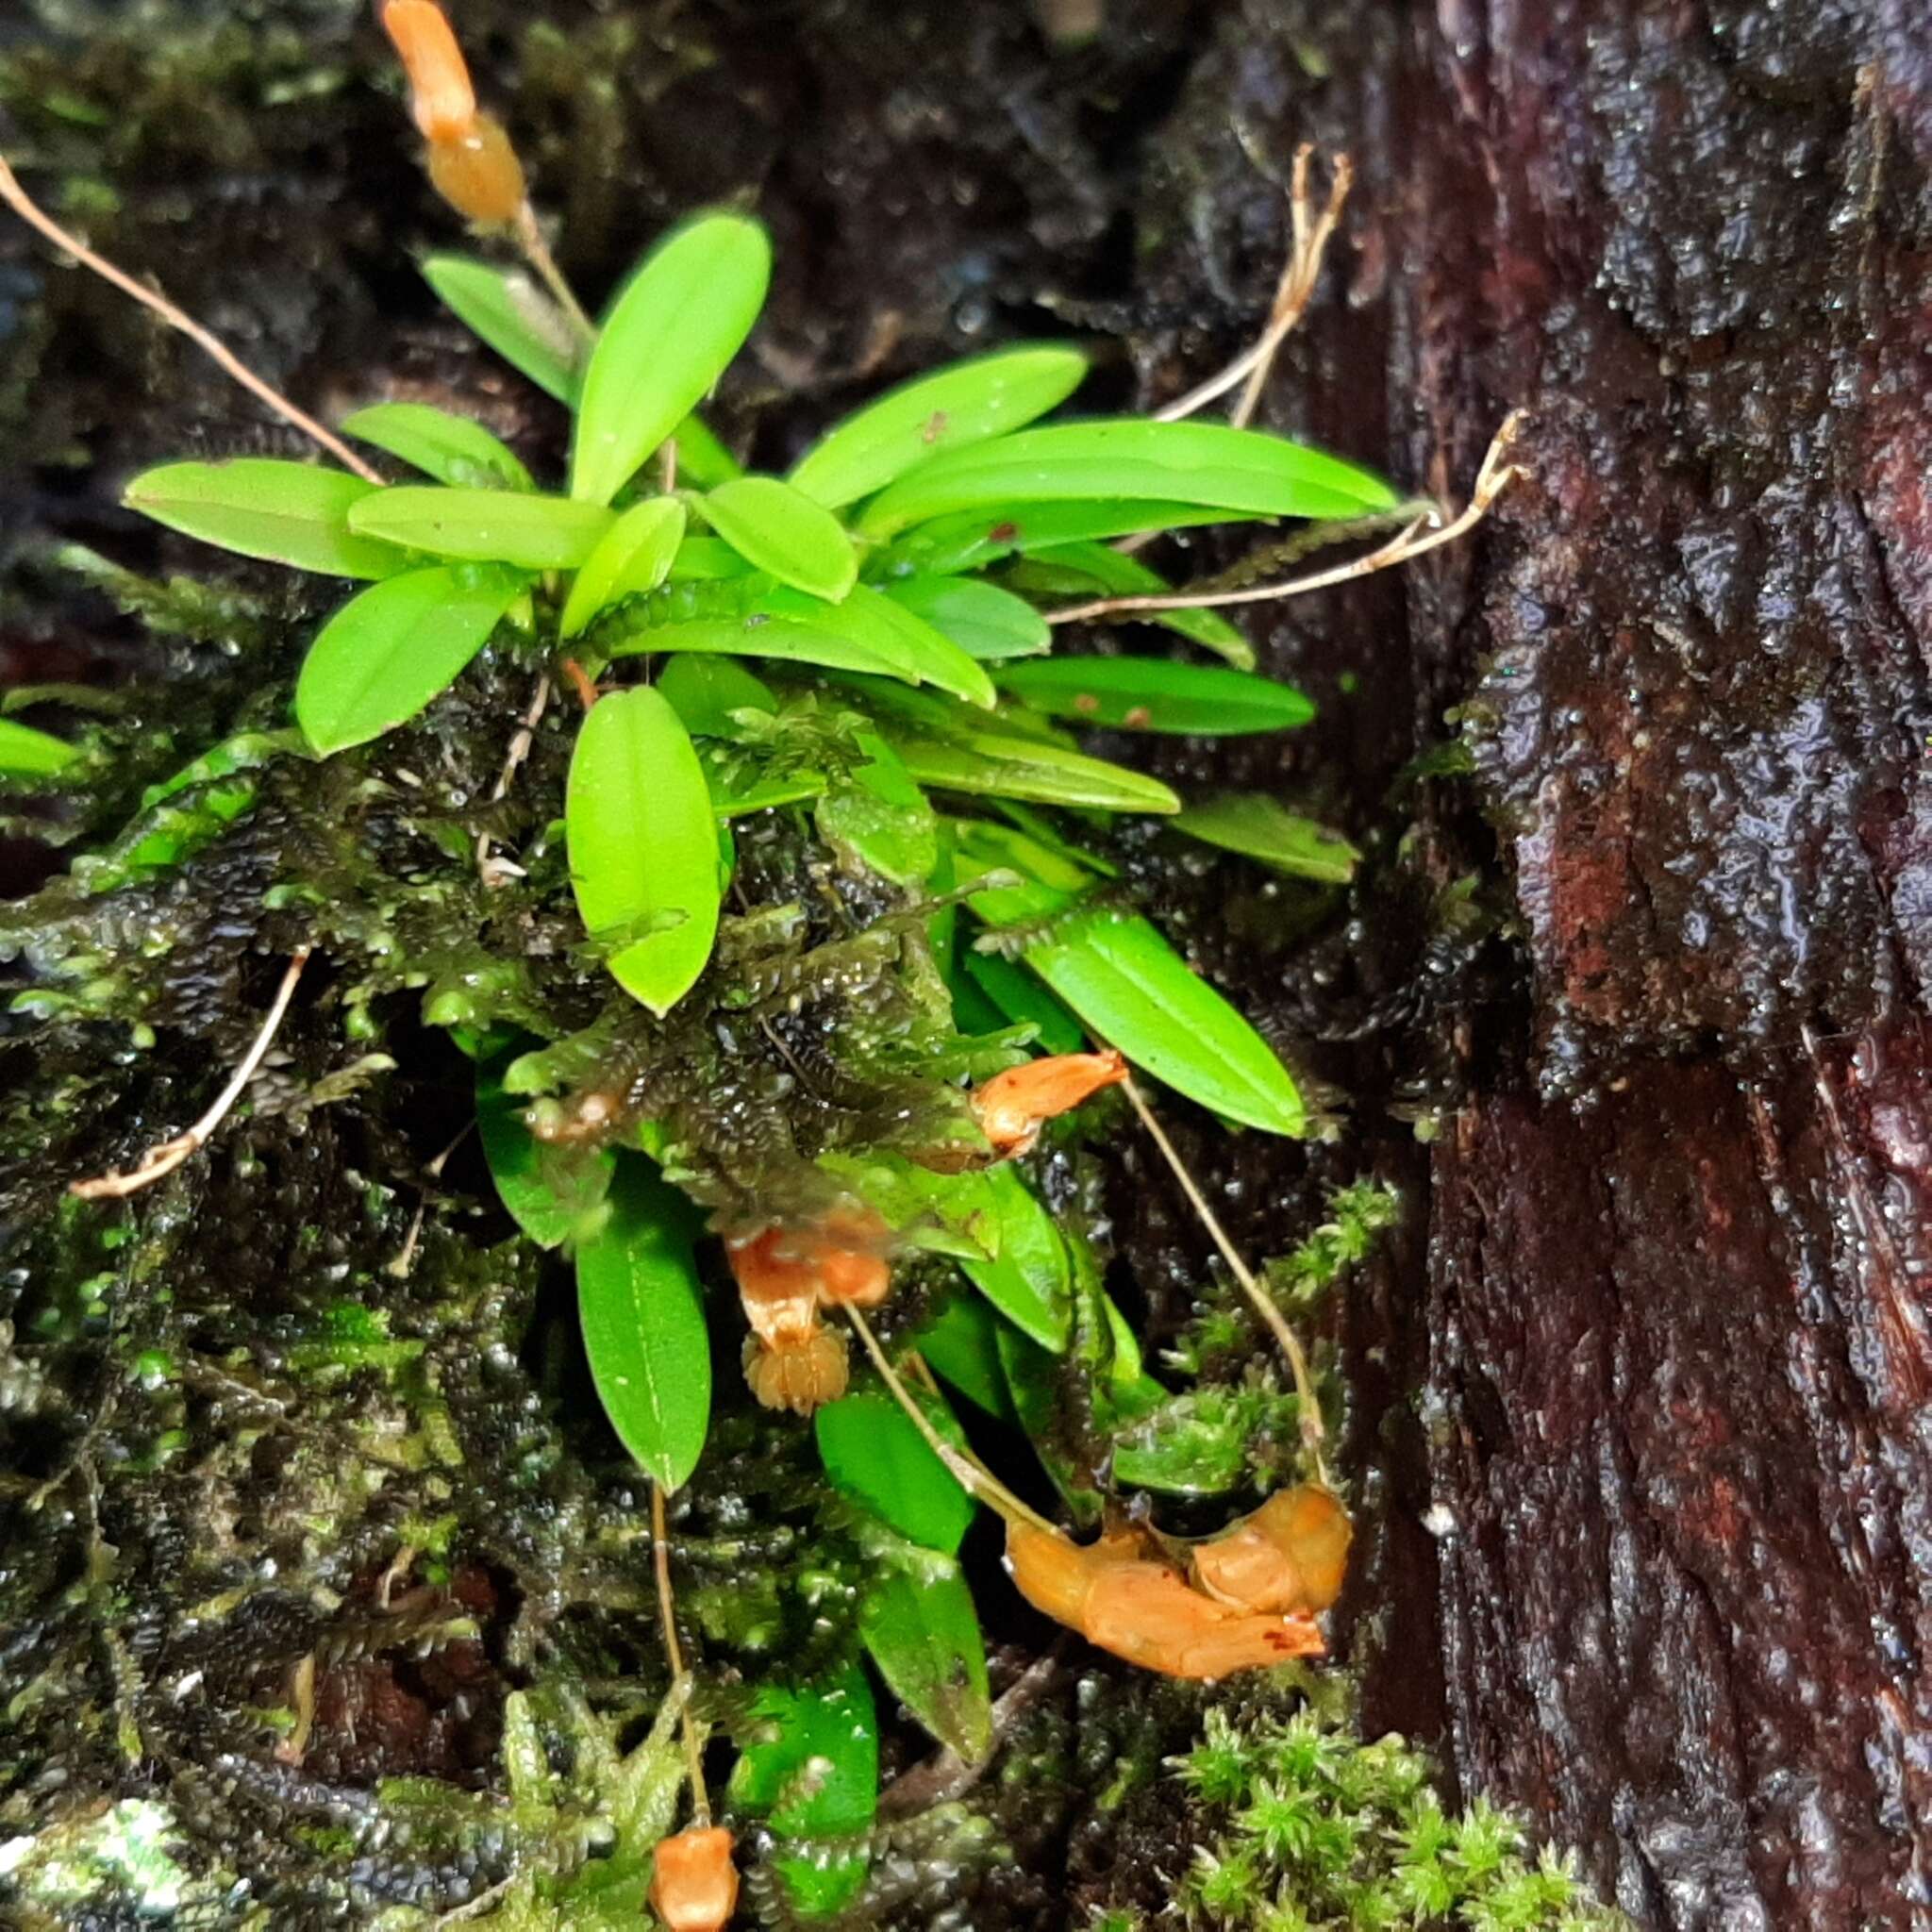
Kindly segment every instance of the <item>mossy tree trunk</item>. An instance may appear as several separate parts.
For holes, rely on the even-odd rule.
[[[1254,626],[1268,669],[1309,687],[1324,717],[1285,758],[1271,741],[1164,755],[1165,776],[1285,789],[1344,824],[1372,854],[1356,903],[1307,920],[1226,861],[1203,870],[1150,838],[1137,883],[1293,1057],[1342,1091],[1347,1139],[1333,1152],[1189,1136],[1255,1251],[1285,1248],[1332,1181],[1373,1162],[1408,1184],[1408,1237],[1333,1314],[1351,1398],[1350,1467],[1375,1505],[1350,1603],[1371,1719],[1448,1738],[1464,1783],[1539,1812],[1646,1925],[1902,1926],[1932,1908],[1932,25],[1912,0],[1323,6],[1315,0],[1114,0],[1098,44],[1050,56],[1018,0],[825,5],[788,8],[468,8],[584,287],[601,291],[651,228],[696,202],[750,192],[778,240],[777,302],[725,413],[772,459],[850,397],[970,342],[1074,323],[1118,338],[1113,397],[1170,395],[1235,349],[1257,324],[1286,241],[1286,171],[1299,141],[1351,152],[1359,182],[1342,244],[1261,417],[1453,496],[1507,408],[1529,406],[1523,480],[1475,541],[1407,575],[1300,605]],[[42,31],[3,56],[21,145],[129,265],[152,273],[307,400],[462,392],[537,458],[558,453],[550,413],[447,334],[400,264],[405,247],[447,232],[417,183],[362,0],[279,8],[261,32],[212,23],[90,41],[48,0]],[[135,464],[258,434],[198,361],[5,230],[9,675],[151,673],[155,649],[48,572],[37,547],[62,537],[181,569],[109,508]],[[365,1215],[361,1176],[397,1186],[445,1137],[447,1105],[408,1069],[304,1130],[271,1176],[223,1181],[253,1251],[236,1293],[191,1257],[169,1283],[224,1348],[325,1297],[330,1270],[384,1265],[411,1205]],[[107,1507],[123,1592],[166,1591],[184,1526],[223,1484],[240,1544],[277,1552],[272,1511],[324,1493],[246,1386],[191,1390],[184,1427],[259,1432],[255,1461],[168,1477],[146,1538]],[[396,1305],[472,1454],[515,1391],[529,1285],[476,1276],[457,1316]],[[448,1713],[492,1707],[494,1664],[460,1652],[428,1677],[370,1674],[363,1757],[335,1766],[473,1774],[494,1746]],[[248,948],[291,938],[213,923],[206,974],[161,1015],[164,1068],[114,1134],[184,1118],[194,1074],[247,1031]],[[559,1459],[466,1588],[478,1619],[608,1579],[570,1569],[594,1526],[581,1474]],[[23,1496],[113,1438],[93,1357],[51,1371],[10,1359]],[[1117,1204],[1151,1338],[1179,1324],[1202,1258],[1173,1201],[1127,1155]],[[68,1165],[126,1151],[101,1116],[129,1087],[108,1038],[62,1074],[79,1124],[53,1150]],[[257,675],[246,662],[172,659],[180,738],[232,727]],[[313,1633],[258,1622],[192,1666],[261,1699]],[[92,1626],[51,1621],[39,1668],[111,1701],[129,1661]],[[344,1590],[374,1574],[402,1521],[329,1500],[358,1539],[317,1572]],[[74,1550],[35,1543],[48,1602],[72,1588]],[[331,1070],[321,1024],[291,1040],[305,1074]],[[76,1771],[113,1789],[115,1743],[104,1736]],[[9,1194],[51,1211],[51,1168]],[[157,1710],[176,1771],[197,1745]]]

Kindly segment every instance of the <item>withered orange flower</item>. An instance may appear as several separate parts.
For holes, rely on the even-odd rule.
[[[655,1852],[655,1872],[649,1894],[650,1906],[670,1932],[722,1932],[734,1913],[740,1883],[733,1860],[733,1836],[725,1826],[692,1827],[660,1841]]]
[[[981,1130],[1001,1158],[1024,1153],[1034,1145],[1046,1120],[1069,1111],[1103,1089],[1125,1080],[1126,1065],[1119,1052],[1108,1050],[1101,1053],[1049,1056],[1000,1073],[973,1091],[970,1103]]]

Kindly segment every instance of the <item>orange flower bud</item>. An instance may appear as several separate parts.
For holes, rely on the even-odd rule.
[[[412,113],[424,137],[432,143],[455,140],[467,133],[475,115],[476,104],[466,64],[447,17],[434,0],[386,0],[381,12],[382,25],[393,42],[410,83]]]
[[[505,130],[491,116],[476,113],[459,137],[433,139],[426,153],[430,181],[443,200],[471,221],[497,226],[514,221],[527,193],[522,166]]]
[[[1102,1053],[1050,1056],[1000,1073],[974,1091],[970,1103],[982,1131],[1001,1158],[1025,1153],[1033,1146],[1045,1121],[1074,1108],[1100,1090],[1125,1080],[1127,1068],[1120,1054],[1110,1050]]]
[[[733,1862],[733,1838],[727,1827],[693,1827],[658,1842],[655,1855],[655,1872],[649,1894],[650,1905],[670,1932],[722,1932],[735,1911],[740,1881]]]

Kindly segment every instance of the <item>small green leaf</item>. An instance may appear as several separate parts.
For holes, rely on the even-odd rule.
[[[1294,1138],[1307,1131],[1307,1110],[1291,1075],[1267,1043],[1221,994],[1197,976],[1149,921],[1108,908],[1079,910],[1079,872],[1023,835],[977,821],[957,826],[962,875],[1001,866],[1023,874],[1026,884],[975,892],[970,904],[992,926],[1051,922],[1051,934],[1024,946],[1024,959],[1097,1036],[1177,1091],[1235,1122]]]
[[[895,666],[883,661],[874,650],[814,626],[754,614],[746,619],[696,619],[649,627],[601,641],[610,658],[656,652],[697,652],[768,658],[887,676],[902,675]]]
[[[266,732],[242,732],[219,742],[167,778],[145,789],[140,800],[143,812],[189,789],[264,766],[279,757],[307,752],[308,746],[301,733],[291,728]]]
[[[958,741],[893,735],[891,741],[910,774],[923,784],[978,797],[1008,798],[1071,808],[1164,814],[1179,810],[1181,801],[1167,785],[1145,774],[1036,740],[982,732]]]
[[[584,720],[574,750],[566,792],[566,824],[573,888],[585,927],[593,938],[651,926],[609,959],[609,971],[631,995],[661,1017],[684,995],[704,970],[715,937],[721,898],[717,834],[704,774],[689,735],[670,704],[654,688],[638,687],[602,697]]]
[[[985,1647],[970,1590],[956,1562],[941,1564],[927,1560],[916,1568],[890,1566],[875,1572],[865,1587],[859,1624],[861,1637],[889,1688],[941,1743],[970,1764],[980,1764],[991,1754],[992,1722]]]
[[[1223,509],[1164,500],[1104,498],[1047,503],[1029,502],[957,513],[922,524],[899,538],[881,555],[876,567],[883,579],[909,572],[958,573],[980,570],[1009,556],[1061,546],[1074,541],[1244,520],[1241,515]]]
[[[439,297],[477,337],[559,402],[572,403],[576,391],[577,337],[570,319],[521,272],[506,271],[473,258],[441,254],[425,258],[420,269]]]
[[[353,506],[380,491],[378,487],[351,475],[306,463],[268,458],[238,458],[219,463],[179,462],[148,469],[127,484],[125,504],[167,526],[240,554],[326,575],[377,581],[408,569],[414,559],[393,545],[353,533],[348,518]]]
[[[1167,733],[1212,736],[1271,731],[1303,725],[1315,714],[1311,702],[1294,688],[1230,668],[1144,658],[1067,658],[1002,667],[999,683],[1039,712],[1089,724]]]
[[[1277,872],[1330,884],[1347,884],[1361,856],[1342,835],[1313,821],[1289,812],[1274,797],[1257,793],[1228,793],[1184,808],[1172,822],[1175,828],[1206,842],[1246,856]]]
[[[1037,1457],[1078,1524],[1089,1526],[1100,1518],[1104,1498],[1083,1479],[1083,1474],[1058,1445],[1063,1438],[1064,1417],[1061,1362],[1012,1325],[1002,1323],[995,1339],[1007,1384],[1024,1434],[1031,1440]]]
[[[1208,423],[1126,418],[1036,427],[935,458],[890,487],[865,511],[858,525],[868,535],[886,538],[921,520],[973,509],[986,510],[1019,504],[1106,498],[1165,499],[1253,515],[1343,519],[1393,507],[1397,497],[1380,478],[1331,456],[1260,431]]]
[[[746,475],[723,484],[704,496],[701,511],[715,530],[755,567],[803,592],[837,605],[857,581],[858,559],[853,541],[833,514],[778,479],[767,476]]]
[[[671,582],[710,581],[751,575],[750,568],[742,558],[720,538],[705,536],[687,536],[675,557],[669,576]]]
[[[1052,991],[1020,966],[995,953],[983,953],[968,948],[961,954],[960,968],[1007,1022],[1035,1025],[1039,1045],[1051,1055],[1084,1051],[1088,1042],[1079,1023]]]
[[[295,719],[314,750],[324,756],[370,741],[418,714],[462,672],[526,587],[527,575],[505,565],[445,565],[412,571],[364,590],[333,615],[315,640],[302,664],[294,698]]]
[[[909,1340],[932,1370],[942,1379],[994,1419],[1016,1424],[1018,1421],[1000,1361],[997,1341],[1002,1319],[975,1293],[957,1292]]]
[[[743,475],[742,467],[723,441],[698,415],[688,415],[673,434],[676,449],[676,480],[681,485],[708,491]]]
[[[823,795],[815,810],[815,823],[823,838],[842,855],[848,855],[893,883],[909,886],[928,880],[939,862],[938,821],[928,802],[891,746],[874,733],[859,732],[856,741],[867,758]]]
[[[78,756],[76,749],[57,738],[8,719],[0,718],[0,773],[9,776],[49,776],[60,772]]]
[[[955,1555],[974,1516],[975,1505],[930,1449],[911,1421],[889,1395],[863,1390],[819,1408],[814,1418],[814,1436],[828,1477],[841,1493],[876,1514],[901,1535],[927,1549]],[[962,1442],[957,1423],[937,1398],[924,1397],[921,1404],[942,1436]]]
[[[675,230],[651,250],[617,297],[596,341],[583,376],[572,456],[570,495],[583,502],[605,505],[711,389],[746,338],[763,303],[770,274],[770,243],[760,225],[741,216],[717,214],[696,218]]]
[[[375,491],[358,501],[348,512],[352,530],[440,556],[514,564],[529,570],[575,569],[586,562],[615,521],[613,513],[598,506],[532,492],[403,485]]]
[[[1197,1496],[1224,1494],[1247,1479],[1251,1443],[1270,1440],[1291,1444],[1299,1439],[1293,1417],[1294,1398],[1248,1390],[1209,1387],[1164,1399],[1115,1441],[1110,1468],[1117,1482],[1173,1494]]]
[[[987,1172],[1000,1220],[1000,1251],[990,1260],[962,1260],[964,1272],[990,1303],[1033,1341],[1057,1355],[1066,1348],[1072,1315],[1072,1281],[1065,1245],[1050,1214],[1009,1163],[999,1163]]]
[[[611,1424],[632,1457],[666,1491],[675,1491],[691,1475],[704,1447],[710,1407],[710,1359],[702,1292],[692,1249],[698,1215],[641,1154],[624,1155],[610,1190],[610,1218],[603,1231],[579,1248],[576,1264],[580,1319],[593,1380]]]
[[[479,1063],[476,1072],[477,1129],[487,1163],[501,1200],[525,1236],[547,1250],[594,1235],[603,1225],[603,1211],[616,1164],[616,1154],[608,1148],[539,1141],[525,1125],[523,1104],[504,1092],[503,1074],[515,1050]]]
[[[363,408],[342,421],[341,429],[454,488],[534,490],[534,479],[514,453],[490,431],[471,420],[426,405],[395,401]]]
[[[920,573],[891,580],[883,588],[890,598],[938,630],[976,661],[995,661],[1045,654],[1052,647],[1052,629],[1034,607],[1009,592],[973,577]]]
[[[1053,409],[1077,388],[1088,369],[1087,358],[1078,351],[1054,344],[1008,349],[961,361],[896,388],[838,424],[794,466],[790,481],[808,495],[834,510],[871,493],[908,471],[939,456],[1016,429]]]
[[[575,637],[603,609],[627,596],[651,591],[665,580],[683,537],[688,518],[683,505],[672,497],[644,498],[618,515],[578,570],[559,621],[559,633],[564,640]]]
[[[863,1885],[869,1860],[863,1842],[877,1812],[878,1727],[873,1694],[862,1667],[855,1661],[832,1678],[799,1686],[767,1685],[757,1690],[738,1734],[741,1749],[727,1790],[733,1809],[767,1818],[781,1845],[771,1860],[781,1874],[794,1908],[808,1916],[829,1914],[847,1905]],[[833,1850],[824,1840],[858,1841],[855,1851]],[[786,1840],[801,1841],[798,1852],[784,1850]]]
[[[933,687],[981,709],[992,709],[998,696],[989,675],[944,634],[895,600],[865,585],[855,586],[835,610],[828,611],[823,622],[841,628],[881,657],[902,667],[900,675]]]
[[[1054,594],[1078,595],[1170,594],[1174,587],[1167,579],[1134,557],[1095,541],[1036,550],[1029,558],[1014,568],[1013,588],[1030,592],[1050,586],[1055,572],[1065,574]],[[1211,650],[1240,671],[1254,669],[1255,650],[1243,633],[1216,609],[1199,608],[1138,613],[1144,621],[1176,633]]]
[[[658,675],[656,687],[693,735],[733,740],[741,735],[734,714],[745,709],[775,714],[779,702],[770,687],[732,659],[677,653],[670,658]]]

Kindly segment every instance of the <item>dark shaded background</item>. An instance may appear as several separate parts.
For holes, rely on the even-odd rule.
[[[1354,155],[1358,192],[1307,325],[1285,354],[1261,420],[1455,496],[1507,408],[1530,406],[1525,480],[1467,547],[1252,625],[1267,670],[1307,685],[1324,714],[1298,740],[1159,749],[1164,775],[1274,785],[1345,824],[1372,857],[1354,903],[1320,910],[1150,837],[1138,883],[1297,1063],[1342,1090],[1347,1140],[1333,1151],[1190,1141],[1228,1186],[1235,1237],[1257,1252],[1286,1246],[1330,1181],[1373,1164],[1407,1189],[1407,1234],[1335,1312],[1353,1394],[1353,1464],[1380,1518],[1351,1594],[1372,1721],[1444,1737],[1465,1784],[1536,1812],[1646,1925],[1906,1927],[1932,1915],[1932,1387],[1928,981],[1932,958],[1932,19],[1916,0],[1440,0],[1436,6],[1111,0],[1098,42],[1054,50],[1018,0],[606,5],[467,0],[463,32],[525,148],[573,276],[600,295],[650,232],[697,202],[746,196],[775,231],[774,303],[720,416],[773,463],[833,410],[941,355],[1020,333],[1077,331],[1109,344],[1098,401],[1160,401],[1229,356],[1257,325],[1284,249],[1289,159],[1303,139]],[[271,376],[321,408],[457,381],[534,456],[555,453],[559,425],[540,397],[462,351],[411,276],[405,250],[455,238],[416,177],[381,42],[358,0],[127,8],[16,0],[0,25],[7,150],[127,265],[153,273]],[[144,661],[140,634],[35,561],[50,534],[152,564],[157,541],[111,507],[126,474],[162,455],[281,446],[283,438],[111,292],[58,268],[9,222],[0,226],[0,675],[127,677]],[[1141,1311],[1155,1335],[1178,1321],[1203,1257],[1173,1201],[1127,1156],[1118,1194]],[[1430,777],[1412,759],[1460,744],[1469,769]]]

